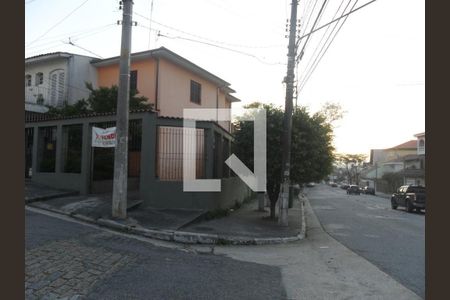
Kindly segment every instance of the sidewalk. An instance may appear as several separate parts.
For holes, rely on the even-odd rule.
[[[67,196],[79,194],[75,191],[61,190],[48,187],[47,186],[35,183],[28,179],[25,179],[25,190],[24,188],[25,196],[25,203],[30,203],[36,201],[46,200],[48,199]]]
[[[303,214],[303,203],[299,198],[294,203],[294,207],[289,210],[289,227],[279,226],[277,222],[268,218],[269,214],[268,208],[265,212],[257,212],[257,198],[250,201],[228,215],[223,217],[206,220],[207,211],[203,210],[171,209],[159,209],[147,207],[142,207],[142,203],[137,192],[128,192],[128,220],[121,220],[113,219],[111,215],[111,194],[80,196],[67,196],[48,199],[44,201],[37,201],[29,204],[29,206],[67,215],[82,221],[96,224],[117,230],[162,240],[193,244],[231,244],[252,245],[284,243],[303,239],[305,230]]]
[[[304,240],[284,245],[265,245],[257,248],[232,246],[225,247],[215,246],[214,253],[227,256],[238,260],[279,267],[282,274],[283,285],[286,289],[288,299],[387,299],[410,300],[421,299],[417,294],[408,289],[370,262],[344,246],[325,232],[306,198],[304,207],[307,226],[307,236]],[[197,249],[206,246],[192,246]]]

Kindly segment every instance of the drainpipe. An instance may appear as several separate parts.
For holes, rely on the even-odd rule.
[[[156,68],[155,85],[155,110],[158,111],[158,107],[159,95],[158,96],[159,91],[158,87],[159,83],[159,58],[156,58]]]
[[[218,121],[218,116],[219,100],[219,91],[221,87],[217,87],[216,92],[216,121],[218,124],[219,119]]]

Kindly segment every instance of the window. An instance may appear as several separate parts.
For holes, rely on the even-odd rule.
[[[25,86],[30,86],[32,85],[31,81],[32,83],[32,76],[28,74],[25,76]]]
[[[201,84],[197,82],[191,80],[190,99],[191,102],[199,104],[201,103]]]
[[[42,95],[40,92],[37,96],[37,98],[36,103],[40,105],[43,105],[44,103],[43,93]]]
[[[39,85],[43,84],[43,73],[41,72],[37,73],[36,72],[35,80],[35,84],[36,86]]]
[[[53,71],[50,74],[50,105],[55,106],[61,106],[64,104],[65,92],[65,75],[64,70],[58,69]]]
[[[137,90],[137,70],[134,70],[130,72],[130,88],[131,92],[133,90]]]
[[[419,147],[423,148],[424,146],[425,148],[425,142],[422,138],[420,141],[419,139]]]

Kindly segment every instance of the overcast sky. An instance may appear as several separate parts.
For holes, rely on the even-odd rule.
[[[326,102],[338,102],[347,112],[335,131],[335,146],[339,152],[368,153],[371,148],[387,148],[414,138],[413,134],[425,131],[425,0],[378,0],[350,15],[299,94],[298,103],[309,107],[311,112],[315,112]],[[290,0],[189,0],[153,0],[153,9],[151,13],[151,0],[134,0],[134,20],[138,22],[132,33],[132,51],[137,52],[164,46],[231,83],[243,105],[256,101],[284,105],[285,87],[282,82],[286,72],[287,53],[286,20],[290,15]],[[27,57],[49,52],[62,51],[106,58],[120,54],[120,27],[115,23],[122,18],[118,1],[108,0],[26,0],[25,15],[26,32],[25,49]],[[298,69],[300,80],[304,77],[320,50],[326,28],[312,35]],[[300,36],[312,27],[323,1],[305,0],[299,2],[298,15],[301,23]],[[328,0],[316,27],[329,22],[335,15],[340,16],[346,6],[348,12],[357,0]],[[69,36],[77,47],[67,44]],[[357,1],[356,8],[369,1]]]

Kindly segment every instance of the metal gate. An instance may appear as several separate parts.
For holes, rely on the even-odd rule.
[[[114,148],[102,148],[92,147],[91,164],[91,193],[103,193],[112,192],[114,172]],[[129,123],[128,150],[128,190],[136,190],[139,188],[140,168],[141,147],[142,133],[142,120],[130,120]],[[99,123],[92,124],[92,126],[102,128],[115,127],[115,121]]]
[[[25,128],[25,174],[25,178],[30,178],[32,174],[32,158],[33,146],[34,132],[34,128]]]

